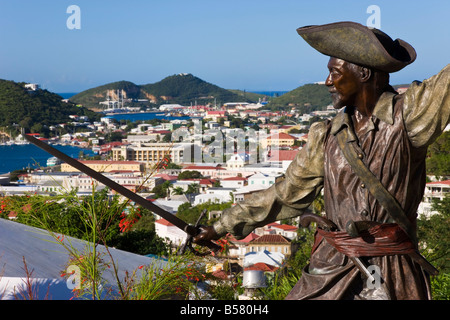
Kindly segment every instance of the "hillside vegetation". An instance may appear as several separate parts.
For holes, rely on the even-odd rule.
[[[135,99],[139,99],[141,96],[141,91],[139,86],[131,82],[127,81],[118,81],[89,89],[82,92],[70,98],[71,102],[82,105],[89,108],[98,108],[101,101],[105,101],[109,98],[113,100],[118,98],[117,91],[125,91],[125,98]]]
[[[158,82],[152,84],[138,85],[128,81],[121,81],[107,84],[84,91],[72,97],[71,101],[89,108],[98,108],[101,101],[106,101],[109,96],[113,100],[118,98],[117,91],[124,91],[123,97],[127,99],[131,99],[131,103],[136,102],[136,99],[148,99],[150,104],[157,106],[164,104],[173,104],[188,105],[196,103],[204,105],[210,103],[219,105],[228,102],[235,102],[239,101],[248,102],[254,102],[250,99],[242,96],[205,81],[191,74],[178,74],[169,76]]]
[[[84,108],[78,107],[71,103],[62,102],[63,98],[57,94],[41,89],[34,91],[29,90],[24,87],[25,83],[17,83],[13,81],[5,80],[0,80],[0,126],[5,128],[7,127],[12,128],[14,124],[24,128],[26,132],[39,132],[43,125],[49,126],[72,121],[68,115],[86,115],[92,120],[96,119],[98,115]]]
[[[317,110],[322,110],[332,103],[330,95],[326,86],[319,84],[307,84],[297,88],[278,97],[271,99],[267,106],[272,109],[276,109],[290,107],[295,107],[299,109],[302,113],[306,113]]]

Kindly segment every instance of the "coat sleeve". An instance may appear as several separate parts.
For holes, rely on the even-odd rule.
[[[321,122],[312,124],[308,137],[308,143],[297,154],[295,158],[288,168],[284,179],[276,183],[269,188],[259,192],[255,193],[243,202],[237,204],[233,207],[225,210],[219,220],[214,224],[214,228],[220,236],[230,233],[238,239],[244,238],[256,228],[281,219],[291,218],[300,215],[312,202],[322,189],[323,183],[323,175],[324,157],[323,148],[326,131],[326,124]]]
[[[410,87],[405,93],[403,115],[409,139],[415,148],[426,147],[434,142],[444,130],[450,120],[450,63],[436,75],[421,82],[413,82]]]

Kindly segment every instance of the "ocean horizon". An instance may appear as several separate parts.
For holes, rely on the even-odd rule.
[[[80,92],[65,92],[63,93],[55,93],[57,94],[64,98],[65,99],[69,99],[75,95],[79,93]]]

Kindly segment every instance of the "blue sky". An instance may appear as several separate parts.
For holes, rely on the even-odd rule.
[[[390,77],[393,84],[405,83],[430,77],[450,62],[450,1],[444,0],[409,1],[403,0],[342,0],[338,1],[270,0],[126,0],[0,0],[0,79],[38,83],[52,92],[77,92],[114,81],[127,80],[139,84],[155,83],[167,76],[179,73],[191,73],[206,81],[228,89],[288,91],[306,83],[326,80],[328,59],[308,46],[296,33],[296,28],[307,25],[329,23],[339,21],[353,21],[365,24],[371,15],[366,9],[372,4],[380,7],[381,29],[394,38],[400,38],[412,44],[418,53],[416,62]],[[65,23],[71,15],[65,12],[70,5],[77,5],[81,10],[81,29],[70,30]]]

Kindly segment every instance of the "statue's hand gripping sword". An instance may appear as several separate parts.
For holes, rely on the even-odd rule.
[[[80,162],[72,158],[44,142],[29,135],[24,135],[27,140],[43,150],[65,162],[75,168],[91,177],[139,205],[157,214],[188,234],[189,238],[194,237],[200,232],[199,226],[193,226],[188,224],[174,215],[161,208],[126,188]],[[201,243],[214,252],[221,250],[220,246],[210,241]]]

